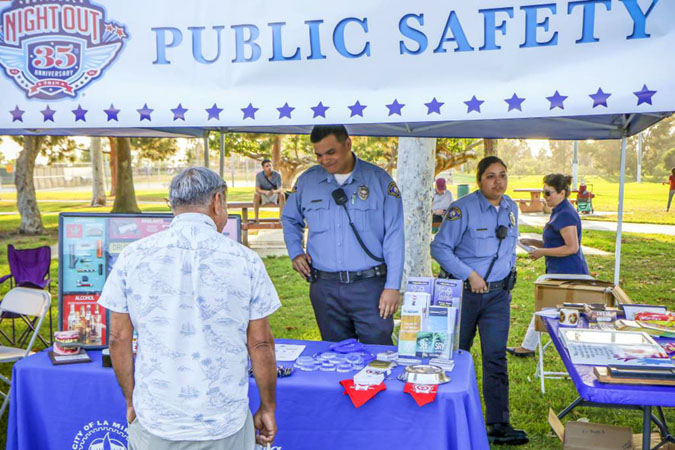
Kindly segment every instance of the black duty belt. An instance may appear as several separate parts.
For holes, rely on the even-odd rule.
[[[499,290],[508,289],[509,278],[512,276],[510,275],[500,281],[486,282],[488,288],[488,292]],[[452,274],[449,274],[442,269],[439,275],[439,279],[440,278],[456,279]],[[463,288],[466,293],[472,293],[470,282],[466,279],[463,283]]]
[[[312,270],[314,280],[319,279],[339,280],[342,283],[352,283],[361,280],[373,278],[381,278],[386,276],[387,268],[385,263],[362,271],[351,271],[329,272],[313,269]]]

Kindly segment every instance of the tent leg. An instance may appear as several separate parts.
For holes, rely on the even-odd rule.
[[[219,147],[219,173],[220,177],[224,179],[224,175],[225,153],[225,133],[221,130],[220,134]]]
[[[204,152],[204,167],[209,168],[209,132],[207,131],[204,136],[203,140]]]
[[[621,253],[622,228],[624,199],[626,155],[627,139],[624,135],[621,144],[620,182],[619,191],[618,215],[616,236],[615,253],[614,283],[615,287],[619,285],[620,275]]]
[[[576,189],[578,188],[578,141],[574,141],[573,148],[573,163],[572,167],[573,179],[573,188]]]

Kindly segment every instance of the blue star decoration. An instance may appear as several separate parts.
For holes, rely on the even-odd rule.
[[[279,113],[279,119],[286,117],[287,118],[291,119],[291,115],[292,111],[296,108],[290,106],[287,102],[282,106],[275,109],[277,109]]]
[[[347,107],[350,109],[350,117],[353,117],[357,115],[363,117],[363,112],[367,105],[362,105],[358,100],[354,103],[355,104]]]
[[[389,111],[388,112],[388,116],[391,116],[395,114],[401,116],[401,111],[405,104],[403,104],[399,103],[397,99],[393,99],[395,100],[390,104],[386,105]]]
[[[118,121],[118,115],[120,111],[120,110],[115,108],[113,104],[111,104],[109,108],[103,111],[106,113],[108,122],[112,120]]]
[[[85,117],[88,110],[83,109],[79,103],[77,109],[73,110],[72,111],[72,112],[75,116],[75,120],[76,122],[81,120],[85,122],[86,122],[86,117]]]
[[[481,112],[480,108],[484,101],[482,100],[477,99],[475,95],[473,95],[471,100],[463,102],[467,105],[467,114],[473,111],[475,111],[479,113]]]
[[[653,91],[648,89],[648,87],[644,84],[642,90],[634,92],[634,95],[636,95],[638,100],[637,103],[638,106],[643,103],[648,103],[646,104],[652,105],[652,97],[657,91]]]
[[[141,109],[137,109],[138,114],[139,113],[140,117],[140,121],[146,120],[151,121],[151,115],[154,110],[154,109],[149,108],[146,103]]]
[[[254,107],[251,102],[246,108],[240,108],[243,113],[243,119],[251,118],[251,119],[255,120],[255,115],[259,108]]]
[[[175,108],[170,110],[173,114],[173,120],[175,121],[180,119],[181,120],[185,121],[185,113],[189,110],[186,108],[182,107],[182,103],[178,103],[180,104]]]
[[[441,113],[440,109],[444,104],[444,102],[439,102],[435,97],[428,103],[424,103],[427,108],[427,115],[434,113],[440,114]]]
[[[46,109],[41,111],[43,115],[43,122],[50,121],[54,122],[54,115],[56,111],[55,110],[51,110],[49,106],[47,106]]]
[[[212,107],[204,110],[208,113],[208,117],[207,120],[215,119],[216,120],[220,120],[219,117],[220,113],[224,110],[223,109],[218,107],[216,103],[214,103]]]
[[[508,105],[508,111],[506,112],[509,112],[515,109],[522,112],[522,103],[527,99],[518,97],[516,93],[514,93],[512,97],[504,100]]]
[[[312,107],[309,107],[312,109],[313,113],[313,118],[321,117],[325,118],[326,116],[326,111],[331,107],[327,106],[324,106],[322,102],[320,101],[316,106]]]
[[[12,116],[12,122],[18,121],[23,122],[23,115],[25,111],[20,109],[17,104],[16,106],[15,104],[15,109],[10,111],[10,113]]]
[[[547,99],[550,103],[550,110],[552,110],[557,107],[557,108],[564,109],[564,102],[568,97],[569,96],[564,96],[562,95],[556,90],[553,96],[550,97],[546,97]]]
[[[593,101],[593,106],[591,107],[595,108],[598,106],[602,106],[607,107],[607,99],[613,94],[603,92],[601,88],[598,88],[598,91],[594,94],[589,94],[589,96]]]

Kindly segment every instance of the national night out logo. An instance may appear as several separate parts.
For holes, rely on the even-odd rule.
[[[0,10],[0,64],[4,71],[29,98],[52,100],[77,97],[79,91],[103,74],[105,70],[116,58],[123,48],[128,37],[125,26],[113,21],[107,21],[105,9],[87,0],[13,0],[8,7]]]

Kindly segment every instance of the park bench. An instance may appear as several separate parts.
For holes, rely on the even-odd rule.
[[[255,221],[251,221],[248,216],[248,210],[253,208],[254,204],[251,202],[228,202],[228,210],[241,209],[242,213],[241,215],[242,219],[242,244],[248,247],[248,230],[259,230],[282,229],[282,225],[278,218],[262,218]],[[272,206],[276,206],[271,204],[269,205],[263,205],[260,207]]]

